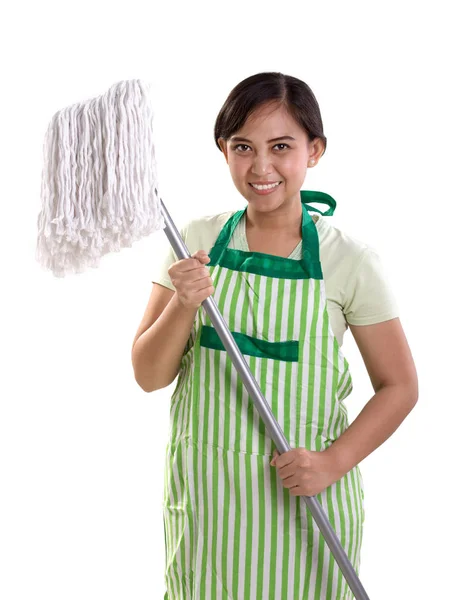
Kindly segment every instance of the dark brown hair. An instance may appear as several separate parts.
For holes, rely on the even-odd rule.
[[[250,115],[263,104],[273,102],[284,107],[293,118],[306,132],[310,141],[319,138],[323,141],[325,153],[327,139],[323,132],[323,126],[319,106],[313,92],[306,83],[294,77],[277,72],[262,72],[248,77],[235,86],[228,96],[217,117],[214,128],[214,136],[217,147],[221,150],[218,140],[220,138],[227,140],[242,127]]]

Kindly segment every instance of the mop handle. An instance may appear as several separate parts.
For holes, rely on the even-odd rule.
[[[276,420],[267,401],[263,395],[246,362],[222,316],[213,297],[211,296],[203,301],[202,305],[210,318],[233,364],[237,370],[265,425],[280,454],[291,450],[287,440],[279,424]],[[303,496],[308,507],[344,576],[356,600],[370,600],[363,587],[336,534],[332,528],[321,505],[314,496]],[[191,258],[190,253],[173,222],[164,204],[160,198],[163,216],[166,224],[164,231],[170,243],[179,259]]]

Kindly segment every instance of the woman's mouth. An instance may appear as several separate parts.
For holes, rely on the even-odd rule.
[[[259,195],[267,195],[273,192],[279,188],[281,186],[282,182],[277,182],[276,185],[258,186],[261,189],[257,189],[254,185],[254,184],[249,183],[250,186],[255,193]]]

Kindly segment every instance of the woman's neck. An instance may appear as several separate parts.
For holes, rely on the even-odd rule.
[[[298,236],[301,230],[302,216],[302,207],[299,201],[292,207],[282,206],[274,211],[264,213],[252,210],[251,206],[247,206],[246,217],[246,223],[247,229],[257,231],[263,233],[276,233],[288,236]]]

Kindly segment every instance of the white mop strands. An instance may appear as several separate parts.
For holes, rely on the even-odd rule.
[[[60,110],[52,118],[45,136],[41,191],[42,207],[37,219],[38,235],[36,258],[43,267],[52,271],[55,277],[63,277],[69,273],[82,273],[89,267],[97,268],[101,257],[107,253],[121,249],[165,226],[157,190],[157,167],[152,128],[153,116],[148,84],[141,80],[127,80],[112,86],[106,94]]]

